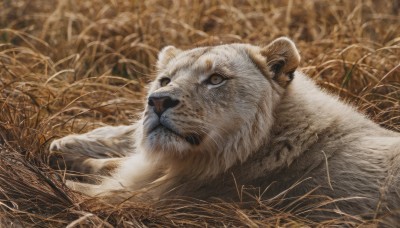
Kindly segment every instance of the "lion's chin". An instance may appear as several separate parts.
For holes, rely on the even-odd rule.
[[[168,154],[170,155],[175,154],[181,157],[188,152],[194,150],[194,148],[201,144],[201,137],[193,134],[182,135],[175,131],[160,124],[148,133],[143,139],[143,145],[147,148],[146,152],[147,151],[154,153]]]
[[[152,134],[154,132],[158,135],[165,135],[169,134],[176,135],[179,140],[183,140],[190,144],[194,146],[197,145],[199,145],[201,142],[201,137],[197,134],[184,134],[186,135],[181,134],[174,130],[168,127],[161,124],[160,124],[150,131],[152,132],[149,133]]]

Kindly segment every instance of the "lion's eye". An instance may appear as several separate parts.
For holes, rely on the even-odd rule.
[[[161,79],[160,80],[160,86],[163,87],[169,84],[171,80],[168,78],[163,78]]]
[[[207,83],[212,85],[216,85],[221,84],[224,80],[225,82],[225,78],[224,77],[220,75],[215,73],[216,74],[213,74],[208,78]]]

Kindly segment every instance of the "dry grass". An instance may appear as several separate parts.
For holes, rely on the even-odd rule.
[[[318,205],[305,205],[300,198],[289,208],[278,207],[283,198],[255,200],[254,207],[243,207],[238,204],[219,202],[210,203],[186,199],[169,202],[127,202],[113,207],[100,199],[92,199],[70,191],[63,184],[64,174],[48,168],[47,145],[52,139],[71,133],[83,132],[105,124],[127,124],[133,120],[142,106],[141,101],[146,83],[151,79],[157,51],[165,45],[174,45],[185,48],[210,44],[237,42],[249,42],[255,44],[264,44],[279,36],[285,35],[294,39],[302,53],[302,70],[332,92],[343,97],[384,127],[400,131],[400,4],[399,0],[385,1],[343,1],[335,0],[295,1],[291,0],[249,1],[161,1],[95,0],[89,1],[67,0],[31,0],[3,0],[0,4],[0,211],[1,224],[9,226],[101,226],[202,226],[317,226],[317,224],[301,216],[309,210],[318,210]],[[327,220],[319,225],[359,225],[369,223],[344,215],[335,220]]]

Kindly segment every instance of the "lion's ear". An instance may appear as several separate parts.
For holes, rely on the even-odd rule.
[[[286,87],[294,77],[294,72],[299,65],[300,61],[300,56],[298,51],[294,43],[289,39],[285,37],[282,37],[275,40],[271,43],[261,49],[261,54],[266,58],[267,64],[273,74],[273,79],[277,81],[281,86]]]
[[[173,46],[166,46],[160,51],[158,55],[157,68],[160,69],[164,66],[179,53],[183,50],[181,50]]]

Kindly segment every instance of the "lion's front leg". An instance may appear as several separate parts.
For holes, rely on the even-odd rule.
[[[108,177],[103,176],[99,182],[84,183],[68,180],[66,181],[67,186],[74,190],[90,196],[106,196],[114,200],[122,199],[131,197],[134,194],[144,194],[150,196],[151,192],[155,192],[157,188],[157,183],[149,192],[147,188],[151,186],[158,179],[165,174],[165,167],[159,166],[157,162],[148,160],[144,154],[139,152],[129,157],[104,159],[92,159],[87,165],[101,169],[106,169],[113,168],[113,170]]]
[[[61,151],[64,153],[72,153],[82,155],[93,158],[98,158],[121,157],[126,155],[132,153],[134,141],[134,132],[135,126],[110,126],[98,128],[85,134],[73,135],[66,136],[60,139],[54,140],[49,147],[52,152]]]
[[[53,141],[50,146],[51,155],[61,155],[63,159],[52,159],[52,165],[85,174],[93,174],[108,175],[116,168],[117,168],[126,155],[134,153],[134,126],[119,126],[115,127],[111,126],[102,127],[81,135],[70,135]]]

